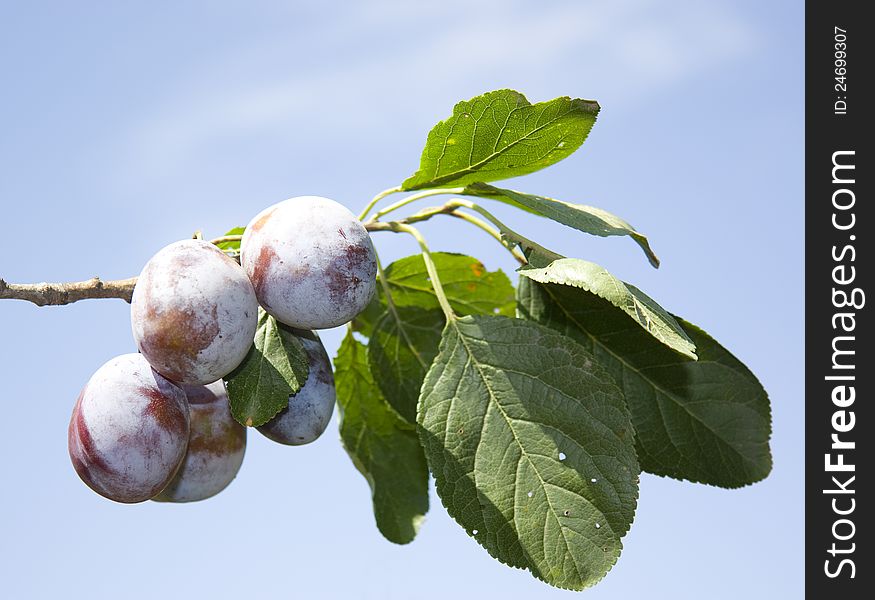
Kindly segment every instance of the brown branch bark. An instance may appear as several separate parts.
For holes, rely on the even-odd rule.
[[[130,303],[137,277],[120,280],[103,281],[98,276],[86,281],[59,283],[13,284],[0,278],[0,299],[17,299],[32,302],[38,306],[57,305],[64,305],[87,299],[99,299],[118,298]],[[231,241],[240,241],[243,236],[223,236],[209,241],[214,244]],[[196,232],[195,239],[200,235]]]
[[[95,277],[86,281],[61,283],[10,284],[0,278],[0,299],[17,299],[32,302],[38,306],[55,305],[64,305],[86,299],[118,298],[130,303],[133,291],[137,278],[105,281]]]

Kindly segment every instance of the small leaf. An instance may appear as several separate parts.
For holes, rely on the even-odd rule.
[[[671,315],[642,291],[631,285],[620,281],[599,265],[581,259],[563,258],[554,261],[544,268],[523,268],[519,270],[520,275],[541,283],[551,283],[578,288],[606,300],[624,312],[653,337],[674,350],[692,359],[696,359],[695,345]]]
[[[227,241],[222,241],[215,244],[219,249],[228,252],[240,253],[240,240],[229,240]],[[222,237],[233,236],[242,236],[245,230],[245,227],[235,227],[225,233]]]
[[[569,338],[535,323],[495,316],[473,316],[447,323],[438,354],[423,385],[418,414],[419,432],[439,494],[450,515],[492,555],[505,564],[526,569],[553,586],[578,590],[595,584],[610,570],[622,550],[620,539],[632,524],[637,500],[638,463],[635,456],[633,431],[620,389],[584,348]]]
[[[456,104],[451,117],[437,124],[429,133],[421,158],[419,170],[401,185],[404,190],[457,186],[469,183],[494,181],[531,173],[553,164],[572,154],[584,141],[595,122],[599,109],[598,102],[564,97],[532,105],[521,93],[507,89],[490,92]]]
[[[372,491],[373,507],[378,528],[387,540],[403,545],[413,540],[428,509],[428,472],[424,455],[414,428],[397,417],[386,403],[374,381],[368,366],[367,349],[347,332],[335,359],[337,398],[341,413],[340,434],[344,447],[356,467],[366,479]]]
[[[293,332],[260,309],[254,343],[242,364],[229,376],[225,378],[233,417],[243,425],[257,427],[267,422],[288,405],[290,395],[297,393],[306,382],[309,369],[308,357],[301,342]]]
[[[395,261],[385,269],[385,279],[391,291],[393,303],[389,306],[381,286],[376,308],[374,301],[356,320],[356,328],[370,337],[369,350],[370,366],[387,401],[400,415],[411,423],[415,422],[416,407],[423,378],[437,352],[445,319],[436,297],[421,255],[415,255]],[[479,260],[465,255],[436,252],[432,256],[440,275],[442,284],[452,307],[459,315],[476,314],[499,314],[512,315],[515,310],[514,290],[507,276],[500,271],[489,272]]]
[[[653,267],[659,267],[659,260],[653,252],[646,237],[637,231],[626,221],[615,215],[596,207],[569,203],[547,197],[517,192],[512,190],[499,188],[482,183],[472,183],[465,187],[465,194],[494,199],[550,219],[583,232],[603,237],[612,236],[629,236],[641,247]]]
[[[542,284],[521,276],[518,291],[518,308],[521,316],[549,326],[575,339],[587,348],[623,388],[635,428],[638,454],[644,470],[655,474],[731,488],[747,485],[763,479],[771,471],[770,438],[770,408],[767,393],[753,374],[729,352],[699,328],[684,321],[679,321],[695,344],[700,358],[696,361],[684,360],[663,344],[659,343],[635,321],[608,301],[578,288],[550,283]]]

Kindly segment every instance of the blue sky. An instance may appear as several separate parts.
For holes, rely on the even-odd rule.
[[[604,110],[582,150],[553,168],[511,182],[513,188],[599,206],[626,218],[648,236],[664,264],[654,271],[631,240],[590,238],[544,220],[495,208],[510,225],[562,253],[598,262],[714,335],[759,376],[773,400],[775,470],[765,482],[732,492],[643,475],[637,516],[618,563],[601,584],[585,593],[590,598],[788,598],[802,596],[803,140],[802,3],[632,0],[589,2],[298,3],[294,2],[0,3],[0,219],[4,232],[0,277],[17,282],[133,276],[156,250],[199,229],[216,236],[283,198],[307,194],[327,195],[357,211],[374,194],[414,172],[426,133],[459,100],[502,86],[518,89],[534,101],[569,95],[599,100]],[[79,389],[98,366],[117,354],[134,351],[127,304],[98,300],[54,309],[5,300],[0,307],[0,361],[7,420],[0,451],[5,458],[0,530],[0,595],[11,598],[238,597],[243,593],[321,598],[571,598],[493,560],[447,516],[436,497],[418,540],[403,548],[382,540],[373,523],[367,486],[339,446],[335,425],[310,447],[282,448],[252,431],[242,471],[231,487],[214,499],[194,505],[117,505],[99,498],[79,481],[66,454],[66,424]],[[424,225],[432,249],[465,251],[494,268],[514,268],[499,246],[475,231],[460,236],[455,222]],[[385,262],[416,251],[410,240],[380,233],[374,240]],[[321,336],[332,356],[342,333],[338,329]]]

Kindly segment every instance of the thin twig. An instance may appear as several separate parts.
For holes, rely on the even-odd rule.
[[[392,194],[400,192],[402,190],[401,186],[395,186],[397,187],[390,188],[379,193],[371,200],[358,217],[361,222],[366,218],[368,214],[380,200]]]
[[[392,222],[393,230],[410,234],[418,242],[430,281],[436,297],[448,321],[452,322],[457,318],[447,298],[440,280],[439,274],[425,239],[418,230],[413,226],[398,222]]]
[[[133,291],[137,278],[104,281],[95,277],[86,281],[61,283],[10,284],[0,278],[0,299],[16,299],[28,301],[38,306],[55,305],[64,305],[86,299],[98,299],[115,298],[124,300],[130,304]]]
[[[443,214],[463,220],[483,230],[505,247],[521,265],[525,265],[527,262],[522,253],[516,247],[516,243],[508,243],[502,236],[502,232],[479,219],[471,215],[459,211],[458,208],[472,208],[467,205],[454,201],[449,201],[443,205],[424,209],[407,217],[390,222],[370,221],[365,224],[366,229],[371,232],[378,231],[397,231],[393,224],[411,224],[428,220],[435,216]]]
[[[424,198],[439,195],[455,195],[464,193],[464,188],[450,188],[446,189],[427,190],[413,194],[396,202],[395,203],[376,212],[370,219],[370,221],[376,221],[381,217],[387,214],[395,211],[411,203]]]

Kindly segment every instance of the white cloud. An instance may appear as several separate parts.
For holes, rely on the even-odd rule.
[[[458,98],[503,85],[518,87],[534,99],[592,90],[616,103],[633,104],[656,90],[684,81],[752,50],[756,37],[752,29],[723,3],[682,0],[670,4],[649,0],[549,3],[494,1],[477,3],[453,0],[438,4],[382,2],[361,4],[357,10],[336,10],[318,31],[287,32],[281,39],[268,39],[217,58],[184,88],[169,89],[162,106],[131,132],[132,160],[156,174],[184,167],[185,162],[216,141],[282,129],[304,137],[314,126],[311,113],[341,129],[352,124],[362,128],[361,115],[369,115],[375,132],[387,116],[386,106],[391,104],[396,117],[414,109],[407,98],[429,97],[447,108]],[[313,57],[306,70],[291,73],[283,59],[304,53]],[[247,74],[252,65],[260,65],[254,74]]]

